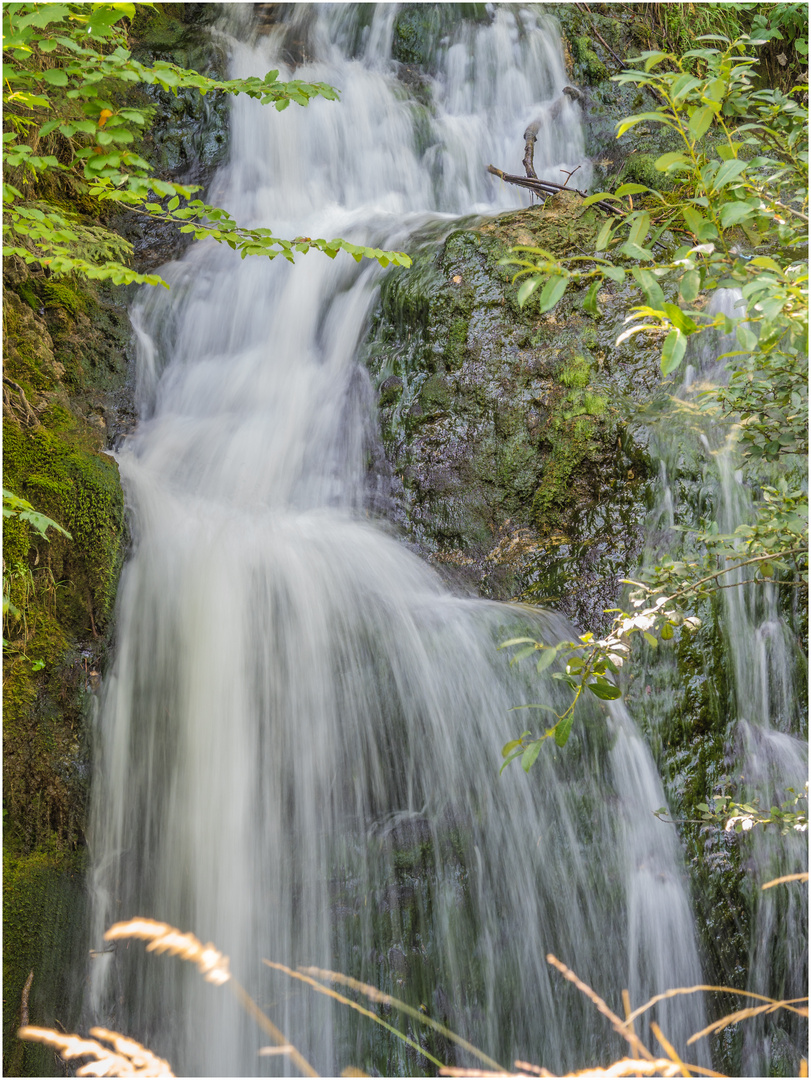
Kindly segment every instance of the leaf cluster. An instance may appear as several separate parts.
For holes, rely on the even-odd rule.
[[[712,801],[712,807],[706,803],[698,803],[696,808],[701,816],[692,822],[722,827],[724,831],[740,833],[749,831],[757,825],[771,825],[779,827],[782,835],[792,831],[808,832],[808,784],[804,791],[798,793],[791,787],[786,790],[792,797],[778,805],[773,805],[767,810],[761,808],[757,797],[746,803],[738,803],[729,796],[716,796]],[[670,821],[668,807],[662,807],[653,812],[662,821]]]
[[[692,535],[703,554],[690,563],[666,557],[631,592],[632,613],[617,611],[609,635],[598,640],[589,635],[550,647],[528,638],[512,662],[541,648],[544,667],[556,656],[566,657],[566,670],[554,673],[574,691],[571,707],[537,740],[527,732],[504,747],[505,765],[520,755],[527,770],[535,759],[542,740],[551,734],[563,746],[571,729],[572,712],[586,687],[598,696],[620,696],[609,677],[629,654],[629,635],[639,631],[651,648],[698,624],[688,607],[715,590],[778,579],[807,589],[808,498],[794,476],[807,450],[808,273],[807,268],[808,184],[807,86],[789,92],[758,88],[754,71],[765,36],[728,40],[717,35],[699,39],[699,46],[680,56],[662,51],[645,52],[614,80],[652,88],[663,105],[620,121],[618,137],[644,121],[669,127],[679,148],[658,157],[656,169],[677,181],[667,194],[637,183],[589,196],[586,206],[611,200],[619,212],[606,218],[592,253],[562,259],[539,248],[515,248],[504,264],[517,266],[519,304],[540,288],[539,311],[551,311],[569,286],[588,287],[584,309],[599,318],[598,295],[606,282],[636,281],[646,301],[631,309],[617,345],[646,332],[662,342],[661,369],[664,376],[673,375],[684,360],[690,338],[725,335],[729,383],[702,394],[699,407],[735,429],[743,464],[754,470],[762,462],[784,466],[785,474],[775,486],[761,485],[755,518],[723,536],[714,521]],[[740,290],[739,315],[707,314],[707,300],[718,289]],[[745,241],[752,254],[739,250]]]
[[[242,255],[282,256],[289,260],[313,247],[333,258],[342,249],[358,260],[368,256],[383,265],[411,265],[407,255],[354,244],[338,239],[280,239],[269,229],[241,227],[224,211],[192,197],[199,188],[158,179],[136,148],[150,119],[150,110],[122,103],[133,85],[157,86],[176,95],[183,88],[205,93],[244,94],[282,111],[292,103],[305,106],[315,97],[337,101],[338,91],[326,84],[278,80],[278,70],[261,77],[219,80],[162,60],[147,66],[134,58],[129,50],[124,20],[134,18],[134,4],[52,4],[8,3],[3,8],[3,74],[4,252],[59,274],[73,273],[118,284],[141,283],[167,285],[158,275],[136,273],[125,264],[131,249],[107,230],[81,225],[74,216],[29,195],[48,179],[68,179],[76,189],[101,202],[116,203],[144,215],[177,225],[180,231],[226,243]]]

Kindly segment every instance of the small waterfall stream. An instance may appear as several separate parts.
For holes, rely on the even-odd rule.
[[[755,799],[764,811],[789,799],[789,789],[801,794],[808,776],[807,718],[804,714],[799,681],[804,664],[799,645],[779,605],[778,586],[769,582],[744,583],[754,577],[751,568],[740,568],[727,575],[719,592],[725,668],[729,679],[726,774],[734,780],[722,790],[706,792],[705,798],[725,794],[742,803]],[[714,332],[694,350],[675,400],[686,405],[685,422],[679,420],[680,405],[654,428],[654,451],[660,466],[658,505],[652,517],[651,534],[657,547],[676,552],[681,542],[673,531],[677,521],[688,530],[696,525],[696,517],[713,518],[720,534],[731,534],[739,524],[752,522],[756,515],[755,495],[736,464],[737,429],[695,409],[696,393],[709,392],[728,378],[722,354],[738,348],[735,338]],[[782,835],[777,827],[755,828],[738,839],[749,884],[750,944],[746,990],[786,1000],[800,998],[807,992],[808,932],[806,898],[796,886],[762,891],[762,883],[808,869],[808,846],[805,832]],[[776,1025],[769,1017],[750,1018],[743,1026],[742,1075],[758,1075],[771,1068],[784,1069],[803,1042],[802,1024],[784,1012]],[[719,289],[707,305],[707,314],[740,318],[742,298],[737,290]],[[679,485],[685,455],[700,472],[698,507],[689,482]],[[710,658],[704,676],[714,680],[719,674]]]
[[[118,455],[132,513],[134,545],[120,589],[117,655],[100,711],[92,828],[95,944],[111,922],[140,914],[187,928],[229,954],[233,972],[317,1069],[329,1075],[350,1064],[389,1075],[425,1073],[426,1060],[348,1011],[268,971],[261,959],[334,968],[408,999],[509,1067],[517,1056],[563,1071],[625,1050],[592,1006],[544,962],[551,950],[620,1011],[623,986],[636,1006],[656,992],[702,981],[691,911],[676,836],[650,814],[665,801],[651,755],[622,703],[594,703],[563,752],[549,746],[528,778],[515,766],[499,779],[500,747],[521,726],[509,708],[532,701],[561,706],[548,683],[508,667],[496,644],[523,629],[548,638],[572,635],[564,620],[548,613],[453,597],[428,568],[367,514],[366,458],[375,437],[372,387],[355,358],[382,270],[312,253],[295,265],[240,258],[216,245],[198,244],[162,271],[173,289],[141,293],[131,314],[138,338],[141,423]],[[278,113],[247,100],[234,102],[232,160],[217,176],[211,196],[248,225],[272,225],[279,235],[331,236],[400,249],[426,221],[520,205],[514,195],[485,172],[487,162],[516,160],[527,122],[558,98],[566,79],[556,31],[541,13],[496,6],[489,21],[447,28],[424,87],[430,110],[408,93],[390,60],[394,6],[292,6],[288,22],[253,40],[246,27],[226,26],[235,76],[277,68],[289,78],[290,42],[306,40],[307,59],[294,74],[340,86],[343,100]],[[248,1075],[285,1070],[284,1059],[257,1056],[263,1039],[232,999],[179,961],[148,956],[135,944],[92,960],[91,1006],[97,1020],[139,1038],[172,1062],[179,1075]],[[536,168],[574,168],[584,153],[576,107],[567,98],[538,134]],[[677,1047],[704,1024],[703,1006],[694,995],[663,1002],[654,1015]],[[450,1063],[476,1064],[436,1038],[425,1046]]]

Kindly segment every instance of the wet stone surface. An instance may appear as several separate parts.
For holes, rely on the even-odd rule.
[[[537,293],[519,307],[513,267],[500,265],[511,247],[527,245],[566,254],[591,248],[603,218],[568,192],[525,210],[479,220],[421,246],[411,269],[394,271],[385,280],[367,348],[367,364],[378,392],[380,430],[390,473],[395,523],[457,588],[491,598],[543,602],[592,627],[603,621],[602,611],[616,600],[619,582],[639,553],[650,475],[643,435],[630,423],[634,411],[660,380],[655,349],[638,343],[615,347],[624,313],[638,298],[629,286],[608,284],[600,297],[601,314],[595,318],[582,310],[584,293],[571,289],[551,312],[539,314]]]

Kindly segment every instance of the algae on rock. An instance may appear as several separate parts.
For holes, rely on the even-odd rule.
[[[368,365],[379,390],[380,420],[397,520],[408,536],[458,584],[494,598],[555,599],[563,610],[584,622],[616,599],[617,581],[639,541],[639,521],[647,476],[644,451],[625,429],[626,403],[658,379],[652,350],[615,348],[617,317],[595,320],[582,309],[582,294],[567,295],[550,314],[539,315],[536,295],[519,307],[513,268],[500,264],[512,246],[530,245],[562,253],[592,245],[600,224],[600,215],[572,194],[562,193],[542,205],[463,225],[441,239],[425,239],[410,270],[392,272],[385,278],[368,348]],[[622,567],[613,565],[620,550]],[[577,597],[571,586],[578,579]]]

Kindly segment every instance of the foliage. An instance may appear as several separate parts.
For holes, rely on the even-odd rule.
[[[281,111],[292,103],[304,106],[314,97],[337,100],[338,92],[324,83],[278,82],[278,70],[259,78],[218,80],[161,60],[147,66],[132,58],[123,21],[134,17],[134,4],[49,4],[11,3],[4,5],[4,115],[3,156],[4,256],[13,255],[58,274],[74,273],[92,279],[167,285],[157,274],[137,274],[122,261],[132,251],[117,235],[99,227],[83,225],[74,213],[61,209],[56,199],[42,199],[41,191],[60,183],[98,202],[114,203],[158,221],[171,223],[198,239],[213,238],[246,255],[283,256],[289,260],[313,247],[333,258],[342,249],[358,260],[375,257],[382,266],[411,264],[406,255],[353,244],[342,239],[278,238],[270,229],[241,227],[226,211],[191,197],[199,188],[156,179],[149,163],[134,148],[150,121],[150,110],[127,104],[126,92],[135,85],[156,86],[175,94],[184,87],[206,93],[246,94]]]
[[[718,825],[729,831],[744,832],[749,831],[756,825],[778,825],[782,834],[791,831],[808,832],[808,784],[805,790],[798,794],[792,787],[786,790],[793,796],[778,806],[771,806],[768,811],[761,808],[757,799],[744,803],[739,803],[732,800],[731,796],[719,796],[713,799],[712,807],[705,803],[698,803],[696,808],[702,815],[696,822]],[[662,820],[666,820],[669,812],[667,807],[662,807],[653,813]],[[798,809],[799,804],[804,804],[803,808]]]
[[[550,311],[570,285],[589,287],[583,307],[597,318],[599,291],[606,281],[621,283],[630,275],[647,301],[631,310],[618,344],[642,332],[662,341],[661,372],[670,377],[682,364],[690,338],[724,335],[735,344],[722,355],[730,372],[729,384],[703,394],[701,407],[737,431],[741,464],[760,483],[755,468],[778,465],[783,475],[776,485],[761,484],[755,522],[739,524],[732,534],[720,534],[717,522],[706,522],[692,537],[701,555],[689,562],[666,558],[632,586],[632,612],[617,611],[609,635],[597,640],[591,634],[550,647],[526,638],[504,644],[525,646],[512,660],[541,649],[540,670],[565,658],[565,670],[554,673],[575,693],[573,703],[539,739],[527,732],[504,746],[505,765],[519,756],[528,770],[549,734],[563,746],[571,729],[573,710],[585,687],[600,697],[621,696],[611,680],[630,652],[629,637],[639,631],[651,647],[698,622],[686,612],[693,602],[719,587],[737,587],[774,579],[807,589],[808,496],[798,478],[806,451],[808,316],[807,293],[807,86],[789,92],[755,88],[756,50],[766,38],[743,37],[733,42],[715,35],[681,57],[660,51],[646,51],[614,80],[652,88],[662,104],[655,110],[625,118],[618,126],[618,137],[644,121],[669,127],[678,148],[657,158],[656,169],[676,182],[666,194],[636,182],[588,197],[587,205],[610,199],[617,209],[599,233],[595,253],[561,259],[539,248],[516,248],[504,263],[519,267],[521,304],[540,288],[539,311]],[[740,289],[739,316],[706,313],[706,301],[718,289]],[[752,255],[741,254],[742,244],[749,244]]]
[[[52,527],[70,539],[70,534],[57,523],[45,515],[39,512],[26,500],[3,488],[3,518],[16,517],[27,522],[43,539],[48,540],[47,529]]]
[[[71,535],[55,521],[38,511],[26,500],[3,488],[3,518],[16,518],[27,523],[40,537],[48,541],[47,530],[53,528],[71,540]],[[28,596],[33,591],[34,585],[30,568],[21,564],[7,567],[4,561],[3,574],[3,620],[25,617],[25,603],[22,609],[18,609],[12,601],[11,593],[13,582],[22,582],[24,595]],[[41,670],[45,662],[37,659],[32,667],[34,671]],[[4,635],[3,640],[4,649],[8,643]]]

